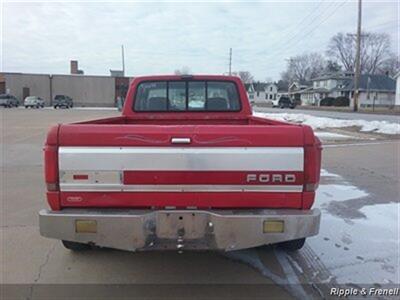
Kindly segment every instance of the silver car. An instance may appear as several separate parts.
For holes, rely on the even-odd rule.
[[[29,96],[25,98],[24,103],[25,108],[31,107],[34,108],[42,108],[45,106],[45,102],[41,97],[35,96]]]
[[[19,106],[19,102],[17,98],[15,96],[8,94],[1,94],[0,97],[0,106],[9,107],[9,108],[13,107],[17,107]]]

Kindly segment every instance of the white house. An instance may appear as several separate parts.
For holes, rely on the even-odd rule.
[[[314,105],[318,106],[321,99],[328,97],[337,97],[341,96],[340,88],[341,89],[352,80],[353,73],[347,72],[342,73],[326,74],[312,79],[312,86],[302,91],[300,96],[302,105]]]
[[[297,103],[301,103],[301,96],[303,91],[308,89],[310,87],[304,84],[300,84],[299,82],[292,82],[289,87],[288,91],[288,95],[291,99]]]
[[[278,88],[276,84],[274,83],[269,83],[253,82],[255,83],[247,84],[245,85],[248,95],[250,102],[257,104],[263,104],[271,103],[272,100],[276,100],[278,96]]]
[[[378,75],[364,74],[360,76],[359,87],[359,100],[358,102],[360,107],[374,107],[378,106],[383,107],[392,107],[395,105],[395,101],[396,81],[388,76],[386,75]],[[340,95],[346,97],[350,98],[350,106],[354,105],[353,104],[354,84],[354,80],[350,80],[345,86],[340,88]]]
[[[329,97],[333,98],[340,97],[345,97],[350,99],[350,105],[352,106],[353,101],[354,83],[354,78],[353,73],[347,72],[342,73],[328,74],[312,79],[313,85],[299,92],[302,105],[320,105],[320,100]],[[386,106],[394,106],[395,86],[395,81],[388,76],[384,75],[364,74],[360,76],[359,85],[359,107]]]

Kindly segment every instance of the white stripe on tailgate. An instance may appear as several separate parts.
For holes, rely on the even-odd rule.
[[[119,191],[130,192],[290,192],[301,192],[304,186],[300,185],[183,185],[179,184],[175,185],[133,185],[111,184],[79,184],[61,183],[60,186],[61,191],[67,191],[82,192],[86,191],[103,192],[115,192]]]
[[[222,147],[218,148],[162,147],[59,147],[59,165],[60,171],[78,170],[107,171],[135,170],[162,171],[275,171],[302,171],[304,156],[302,147]]]

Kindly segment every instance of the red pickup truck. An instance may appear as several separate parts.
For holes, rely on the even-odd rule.
[[[40,210],[40,231],[43,236],[62,240],[65,247],[72,250],[82,250],[95,245],[133,251],[175,249],[205,250],[209,249],[227,251],[278,243],[288,249],[294,250],[302,247],[306,237],[318,234],[321,211],[312,208],[320,177],[321,144],[309,126],[285,123],[253,116],[244,86],[239,78],[230,76],[187,76],[152,76],[135,78],[131,83],[123,110],[123,116],[55,126],[49,131],[44,149],[47,198],[51,210]]]

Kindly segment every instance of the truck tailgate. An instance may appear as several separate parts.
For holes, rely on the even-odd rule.
[[[301,208],[302,203],[304,176],[304,135],[302,126],[280,125],[271,126],[249,125],[220,125],[216,126],[204,125],[109,125],[72,124],[61,126],[59,131],[58,150],[60,193],[61,207],[148,207],[207,208],[258,207]]]

